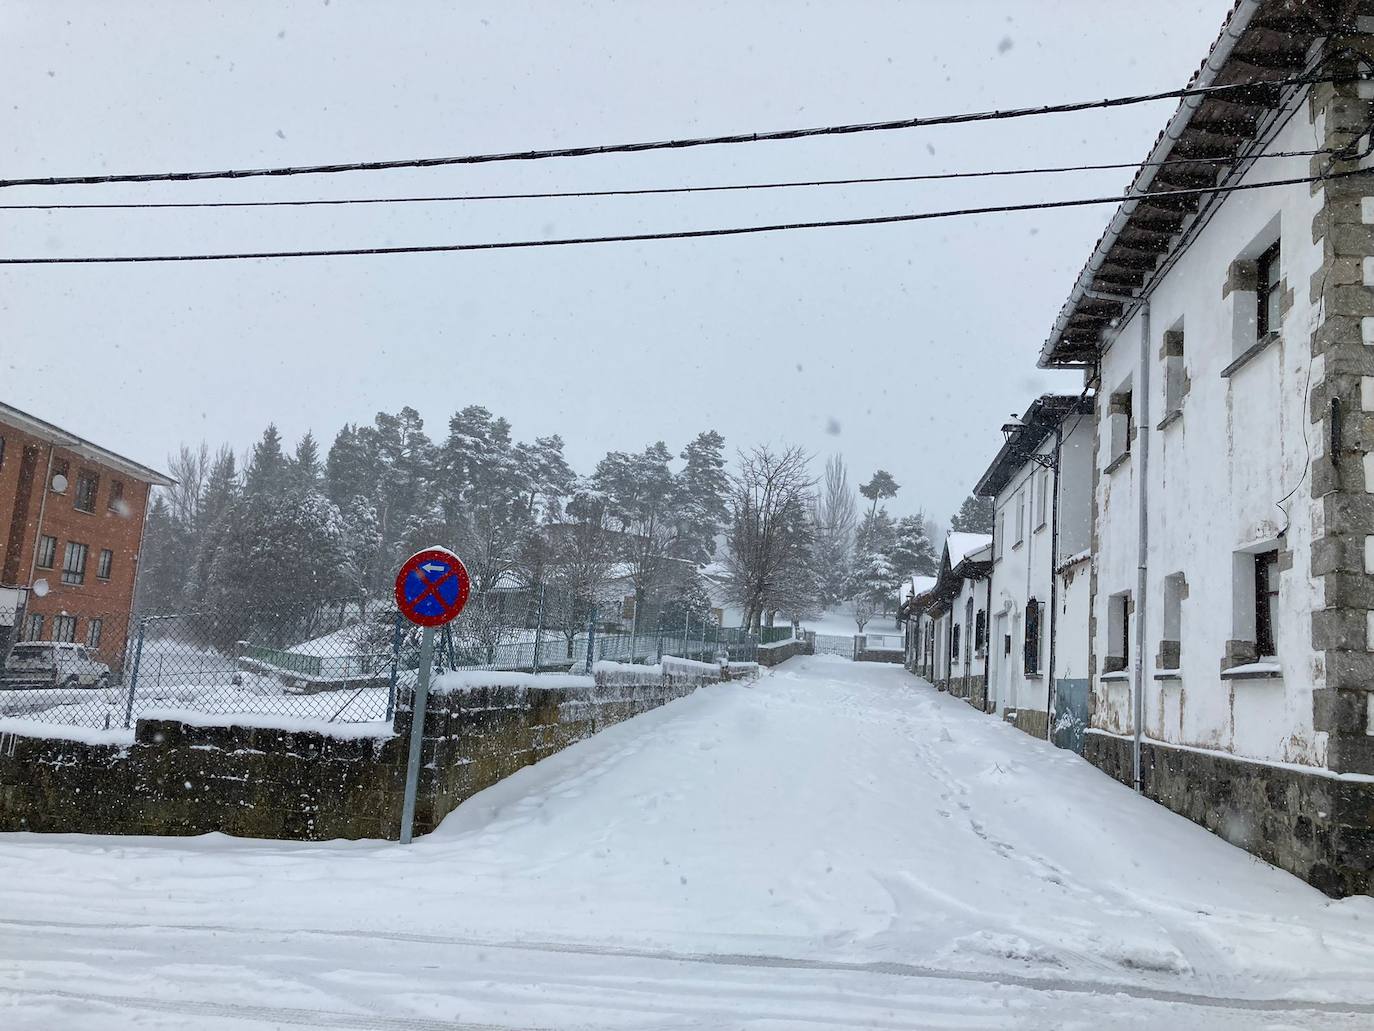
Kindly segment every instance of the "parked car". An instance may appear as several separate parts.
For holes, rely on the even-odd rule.
[[[14,646],[0,678],[0,683],[19,681],[26,682],[41,681],[45,684],[70,687],[104,687],[108,685],[111,671],[108,665],[92,658],[85,646],[72,643],[52,642],[25,642]]]

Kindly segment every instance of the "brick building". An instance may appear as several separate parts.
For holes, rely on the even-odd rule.
[[[171,478],[0,402],[0,646],[8,639],[72,641],[85,644],[114,669],[121,668],[134,596],[140,550],[151,487],[171,485]]]

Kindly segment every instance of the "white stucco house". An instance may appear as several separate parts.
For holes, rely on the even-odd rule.
[[[911,597],[899,610],[899,623],[905,627],[907,667],[940,688],[965,699],[980,709],[986,701],[987,600],[988,574],[991,564],[991,536],[984,534],[949,532],[942,550],[939,572],[933,585]]]
[[[1090,396],[1046,394],[1036,399],[1022,416],[1003,426],[1004,443],[973,491],[994,501],[994,521],[989,613],[991,628],[988,709],[1036,737],[1049,737],[1051,707],[1057,708],[1064,731],[1076,726],[1079,737],[1087,717],[1088,577],[1079,575],[1089,552],[1092,509],[1093,401]]]
[[[1356,80],[1374,66],[1374,7],[1239,0],[1192,84],[1203,92],[1181,101],[1076,282],[1041,352],[1042,367],[1081,369],[1095,394],[1089,632],[1091,713],[1084,755],[1115,776],[1335,894],[1374,886],[1367,816],[1374,791],[1337,793],[1333,776],[1374,773],[1374,180],[1369,152],[1374,82]]]

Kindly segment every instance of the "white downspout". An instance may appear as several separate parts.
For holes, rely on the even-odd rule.
[[[1148,552],[1148,493],[1150,421],[1150,305],[1147,299],[1140,306],[1141,327],[1138,384],[1134,394],[1138,399],[1136,491],[1138,506],[1138,573],[1135,603],[1135,647],[1133,737],[1132,757],[1134,787],[1137,792],[1142,791],[1141,748],[1144,707],[1143,694],[1146,652],[1145,641],[1146,632]]]

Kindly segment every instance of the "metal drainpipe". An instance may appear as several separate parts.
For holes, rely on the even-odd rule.
[[[1052,730],[1055,696],[1056,631],[1057,619],[1057,569],[1059,554],[1060,469],[1062,461],[1063,424],[1061,420],[1055,424],[1055,444],[1053,454],[1053,482],[1051,526],[1051,537],[1049,617],[1047,627],[1049,638],[1048,648],[1047,683],[1047,740],[1052,740]]]
[[[1146,613],[1147,608],[1148,534],[1147,508],[1148,482],[1150,387],[1150,305],[1148,300],[1141,302],[1141,328],[1138,382],[1132,398],[1138,398],[1137,447],[1136,491],[1138,506],[1138,571],[1136,596],[1133,737],[1132,755],[1134,788],[1138,792],[1142,792],[1141,746],[1144,711],[1143,689],[1144,685]]]
[[[990,626],[993,567],[990,563],[988,570],[985,607],[984,636],[984,670],[983,674],[984,688],[984,712],[989,712],[990,690],[991,645],[990,638]],[[975,628],[976,626],[976,612],[975,614]]]
[[[43,482],[37,524],[37,530],[34,541],[34,547],[27,587],[31,589],[33,584],[33,579],[37,568],[36,564],[39,545],[41,538],[48,494],[51,489],[52,470],[56,445],[50,443],[46,474]]]

